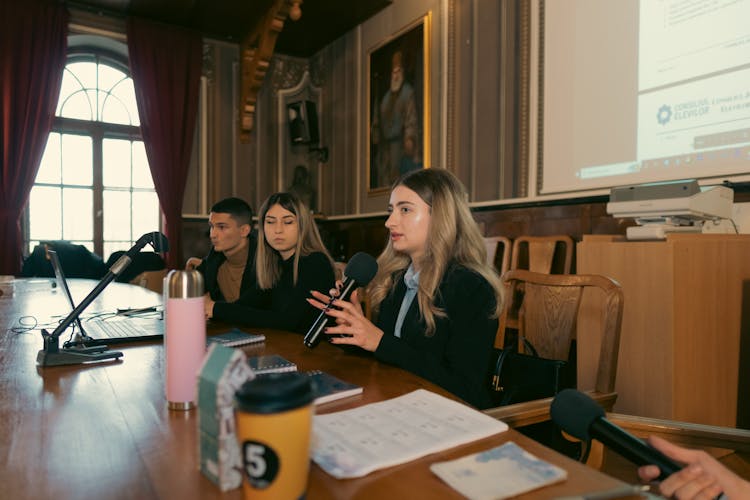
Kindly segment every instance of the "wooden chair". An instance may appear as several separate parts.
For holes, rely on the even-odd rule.
[[[557,235],[555,236],[520,236],[513,241],[510,269],[523,269],[538,273],[553,274],[570,274],[572,267],[572,261],[574,245],[572,238],[566,235]],[[510,328],[516,330],[518,329],[518,317],[510,310],[500,323],[500,329]],[[523,294],[523,287],[518,287],[515,291],[519,296]],[[496,344],[496,348],[504,346]]]
[[[572,263],[574,243],[571,237],[566,235],[557,235],[555,236],[520,236],[513,241],[512,256],[510,269],[524,269],[540,273],[569,274],[572,269]]]
[[[496,269],[499,275],[501,275],[510,269],[510,265],[512,244],[509,238],[502,236],[490,236],[484,238],[487,251],[487,262]],[[500,265],[497,264],[499,260]]]
[[[166,268],[161,270],[149,271],[145,271],[133,278],[130,282],[131,284],[135,284],[161,294],[163,291],[163,281],[167,274],[168,270]]]
[[[623,293],[620,285],[612,279],[597,275],[560,275],[537,273],[525,270],[510,270],[501,277],[506,291],[505,314],[514,314],[518,319],[518,352],[524,352],[522,339],[527,339],[542,358],[568,360],[572,343],[576,340],[576,349],[598,350],[598,364],[594,366],[577,366],[577,388],[590,396],[607,410],[611,410],[616,400],[615,383],[623,308]],[[552,397],[485,410],[487,414],[504,421],[512,427],[518,428],[550,420],[549,411]],[[596,331],[576,332],[578,316],[583,312],[589,315],[596,314],[600,319]],[[501,328],[495,345],[506,346],[505,330]],[[525,288],[523,295],[515,292],[521,287]]]

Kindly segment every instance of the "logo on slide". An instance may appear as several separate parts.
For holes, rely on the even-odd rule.
[[[672,111],[670,105],[662,105],[659,109],[657,115],[657,119],[660,125],[666,125],[670,120],[672,115]]]

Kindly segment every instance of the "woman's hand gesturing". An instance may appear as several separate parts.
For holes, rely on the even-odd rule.
[[[334,299],[332,307],[325,313],[336,320],[336,325],[327,327],[323,332],[329,336],[330,343],[341,344],[355,345],[372,352],[376,350],[384,333],[369,320],[364,315],[359,299],[359,289],[352,293],[349,301]],[[329,297],[317,291],[311,291],[313,298],[306,299],[310,304],[321,310],[325,309],[329,301]]]

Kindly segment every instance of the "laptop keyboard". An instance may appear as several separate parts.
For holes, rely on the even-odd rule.
[[[150,321],[138,321],[131,319],[125,320],[112,320],[108,321],[102,320],[92,320],[84,323],[83,326],[89,335],[95,338],[132,338],[148,336],[158,336],[163,334],[163,321],[156,320]]]

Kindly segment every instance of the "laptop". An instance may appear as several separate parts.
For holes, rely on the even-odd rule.
[[[127,315],[115,314],[110,316],[85,319],[76,317],[73,323],[80,333],[75,342],[90,346],[109,344],[159,340],[163,338],[164,328],[164,321],[159,317],[133,317],[134,311],[130,310]],[[48,253],[55,275],[58,288],[62,290],[70,306],[72,311],[76,306],[74,301],[58,256],[56,251],[49,249]]]

